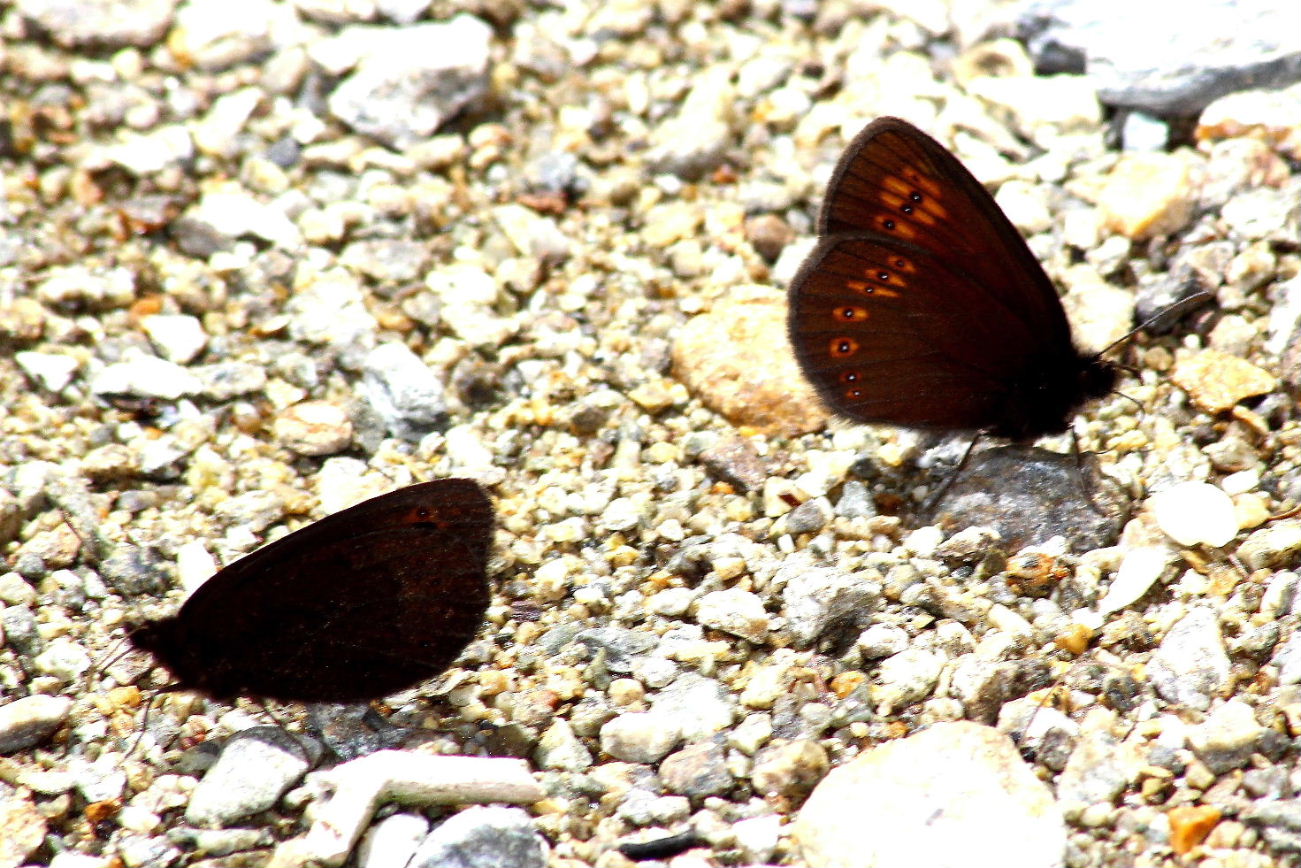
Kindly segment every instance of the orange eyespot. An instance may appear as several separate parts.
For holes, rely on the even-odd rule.
[[[862,322],[867,320],[868,314],[866,307],[847,305],[836,308],[833,313],[835,319],[841,322]]]
[[[854,370],[842,372],[839,377],[840,381],[844,384],[850,384],[857,383],[860,378],[859,372]]]
[[[860,345],[856,340],[846,337],[838,337],[831,340],[829,347],[830,355],[834,358],[844,358],[852,356],[858,352]]]

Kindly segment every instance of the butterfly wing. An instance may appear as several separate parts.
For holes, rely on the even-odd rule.
[[[183,686],[219,697],[251,695],[294,701],[364,701],[386,695],[437,675],[460,653],[480,628],[490,595],[485,572],[493,525],[492,508],[484,491],[470,480],[449,479],[411,486],[346,509],[277,541],[223,569],[193,594],[174,618],[145,627],[135,644],[155,652]]]
[[[1068,373],[1080,364],[1062,306],[1052,285],[1022,239],[981,184],[943,147],[902,120],[886,117],[870,123],[848,148],[832,177],[820,219],[821,240],[791,284],[790,337],[801,367],[830,406],[854,419],[941,429],[1008,429],[1009,396],[1040,368]]]
[[[877,236],[844,234],[821,241],[791,284],[791,340],[800,365],[825,401],[838,411],[858,420],[940,429],[977,429],[996,426],[1003,408],[1008,372],[1024,368],[1039,340],[1022,320],[1010,316],[998,301],[943,260],[913,246]]]
[[[819,219],[819,235],[870,232],[909,243],[943,259],[1033,327],[1042,340],[1070,344],[1071,330],[1055,289],[1024,240],[982,184],[947,149],[907,122],[886,116],[869,123],[850,144],[834,171]]]

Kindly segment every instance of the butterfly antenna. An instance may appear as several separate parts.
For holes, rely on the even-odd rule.
[[[1128,342],[1137,334],[1146,329],[1154,323],[1181,313],[1186,309],[1194,306],[1214,297],[1210,291],[1201,291],[1196,294],[1172,304],[1150,316],[1120,338],[1110,344],[1096,354],[1099,358],[1109,353],[1119,346]],[[1133,373],[1137,373],[1132,369],[1125,368]]]
[[[1114,391],[1113,394],[1130,401],[1136,406],[1141,413],[1145,412],[1141,402],[1131,396],[1119,391]]]

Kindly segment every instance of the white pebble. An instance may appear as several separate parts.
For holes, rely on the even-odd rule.
[[[1163,547],[1143,547],[1130,550],[1125,555],[1106,593],[1098,605],[1099,612],[1104,616],[1127,607],[1143,596],[1164,571],[1171,558],[1171,553]]]
[[[1231,499],[1223,490],[1211,484],[1200,482],[1183,482],[1156,494],[1149,499],[1149,505],[1160,528],[1171,538],[1181,545],[1189,546],[1199,544],[1221,547],[1233,539],[1239,529]]]

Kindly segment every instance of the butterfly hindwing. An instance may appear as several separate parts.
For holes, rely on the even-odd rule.
[[[248,695],[299,701],[356,701],[385,695],[436,675],[452,661],[476,633],[490,598],[485,572],[492,527],[492,509],[480,486],[468,480],[440,480],[399,490],[335,514],[283,538],[226,567],[198,589],[174,617],[141,628],[138,644],[155,653],[172,671],[180,685],[221,697]]]
[[[928,428],[980,428],[995,422],[1004,381],[1025,363],[1023,349],[1036,345],[1018,320],[1013,335],[996,335],[988,325],[1002,316],[1001,303],[924,251],[874,236],[845,234],[822,240],[790,285],[791,325],[801,331],[791,339],[802,368],[828,404],[856,419]],[[973,353],[971,347],[992,347],[998,351]]]

